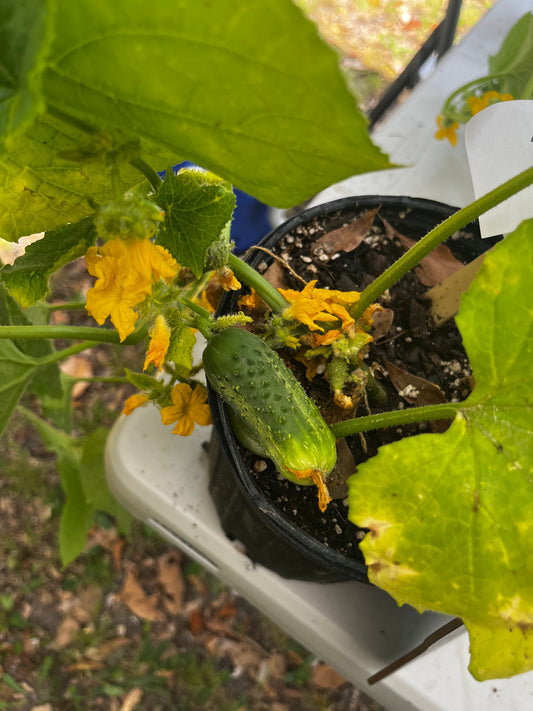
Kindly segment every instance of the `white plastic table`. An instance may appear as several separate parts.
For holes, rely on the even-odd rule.
[[[248,600],[314,654],[391,711],[524,711],[533,707],[533,672],[509,679],[477,683],[468,672],[468,639],[464,629],[457,630],[412,662],[370,687],[367,678],[421,642],[425,637],[450,619],[434,612],[421,615],[407,606],[400,608],[385,592],[355,581],[325,584],[287,580],[252,562],[224,536],[208,491],[207,457],[203,445],[210,438],[210,428],[197,428],[189,439],[171,435],[171,427],[162,427],[156,408],[144,407],[118,421],[111,432],[105,457],[109,485],[124,506]],[[531,0],[500,0],[467,37],[440,62],[434,73],[414,90],[411,96],[384,121],[373,136],[394,161],[411,167],[357,176],[329,188],[313,201],[313,205],[349,195],[394,194],[434,199],[460,206],[474,197],[462,141],[455,148],[434,139],[435,117],[446,97],[460,85],[486,73],[486,57],[497,50],[505,33],[522,14],[533,9]]]

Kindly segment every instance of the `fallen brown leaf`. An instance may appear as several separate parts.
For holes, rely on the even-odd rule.
[[[73,673],[87,671],[97,671],[102,669],[106,666],[103,662],[93,661],[88,660],[86,661],[82,661],[71,664],[66,667],[66,672]]]
[[[91,362],[87,357],[80,355],[73,355],[61,362],[60,367],[62,372],[74,378],[89,378],[93,376],[93,370]],[[72,396],[74,400],[79,399],[91,384],[87,382],[77,382],[74,386],[72,392]]]
[[[85,652],[85,656],[90,660],[97,662],[102,662],[117,649],[130,644],[131,640],[127,638],[115,638],[104,643],[98,647],[91,647]]]
[[[445,245],[441,244],[424,257],[414,271],[422,284],[428,287],[432,287],[439,283],[449,276],[463,267],[462,262],[455,258],[449,248]],[[398,239],[402,245],[406,250],[410,249],[417,241],[403,235],[393,228],[390,224],[383,220],[386,232],[390,239]]]
[[[285,272],[283,266],[277,261],[275,259],[265,272],[263,276],[269,281],[271,285],[278,289],[281,288],[287,288],[287,284],[285,280]]]
[[[337,252],[341,251],[350,252],[357,248],[369,233],[379,208],[375,208],[366,212],[360,217],[354,220],[348,224],[327,234],[315,241],[313,248],[313,254],[324,254],[328,257]]]
[[[203,612],[200,608],[192,611],[188,618],[188,624],[189,630],[193,636],[199,635],[205,628]]]
[[[61,648],[66,646],[71,643],[79,631],[80,629],[80,625],[77,620],[72,617],[65,617],[58,627],[54,641],[56,647]]]
[[[178,550],[173,550],[161,555],[158,559],[158,576],[163,592],[163,597],[164,605],[168,612],[173,615],[177,615],[182,611],[185,588],[185,584],[183,578],[181,566],[181,555]]]
[[[121,708],[120,706],[120,711],[132,711],[136,705],[140,702],[143,692],[140,688],[134,688],[129,692],[125,695]]]
[[[372,316],[373,322],[371,333],[374,340],[377,340],[388,334],[394,319],[394,310],[387,308],[376,310]]]
[[[327,690],[332,690],[347,683],[345,678],[343,677],[337,672],[326,664],[322,663],[313,668],[312,681],[319,688]]]
[[[385,363],[391,381],[400,396],[411,404],[421,406],[426,405],[439,404],[447,401],[444,394],[437,385],[423,378],[415,376],[387,361]]]
[[[130,567],[127,571],[122,587],[116,597],[127,606],[136,616],[149,621],[162,621],[164,618],[163,614],[159,608],[159,595],[155,594],[148,596],[138,582],[134,568]]]

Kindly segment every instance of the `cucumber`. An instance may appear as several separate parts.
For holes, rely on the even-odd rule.
[[[294,482],[303,485],[316,484],[319,488],[319,505],[323,511],[329,499],[323,480],[335,467],[337,454],[334,436],[314,403],[309,399],[301,385],[277,353],[268,347],[260,337],[240,328],[230,327],[212,337],[203,353],[203,366],[210,384],[227,404],[231,412],[230,421],[235,434],[245,446],[273,461],[279,473]]]

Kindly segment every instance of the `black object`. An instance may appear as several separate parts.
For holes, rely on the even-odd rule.
[[[298,527],[276,508],[257,485],[241,457],[239,446],[230,426],[224,401],[208,386],[209,403],[214,425],[214,434],[210,447],[210,491],[224,531],[232,539],[237,539],[243,544],[250,559],[267,567],[284,577],[319,582],[334,582],[352,579],[368,583],[367,568],[362,561],[345,555],[326,546]],[[259,245],[270,250],[283,236],[316,219],[332,218],[332,231],[367,209],[380,206],[379,214],[394,227],[414,238],[423,236],[432,228],[454,213],[458,209],[434,201],[406,197],[366,196],[359,198],[345,198],[304,210],[272,231]],[[461,251],[465,262],[470,261],[502,238],[497,237],[488,239],[462,239]],[[237,295],[233,292],[225,295],[220,304],[217,315],[235,312]],[[263,251],[257,250],[246,261],[253,267],[269,258]],[[477,222],[464,229],[479,237]]]

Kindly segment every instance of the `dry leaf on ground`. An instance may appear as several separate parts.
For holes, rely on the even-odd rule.
[[[143,694],[142,690],[139,688],[135,688],[126,694],[121,707],[119,711],[132,711],[136,705],[140,702]]]
[[[313,682],[318,688],[332,690],[347,683],[344,677],[325,663],[318,664],[313,670],[312,677]]]
[[[159,608],[159,595],[155,594],[148,596],[138,581],[136,575],[135,569],[131,566],[127,571],[122,587],[119,592],[117,597],[122,602],[138,617],[153,622],[162,621],[164,618],[163,614]]]
[[[182,611],[185,588],[185,584],[183,578],[181,566],[181,554],[176,550],[171,550],[158,558],[158,573],[159,579],[163,592],[163,597],[164,605],[169,614],[177,615]]]
[[[77,355],[73,355],[61,362],[60,367],[62,372],[74,378],[89,378],[93,376],[93,372],[92,363],[88,357]],[[91,384],[87,382],[77,382],[74,386],[72,392],[72,396],[74,400],[79,399]]]

